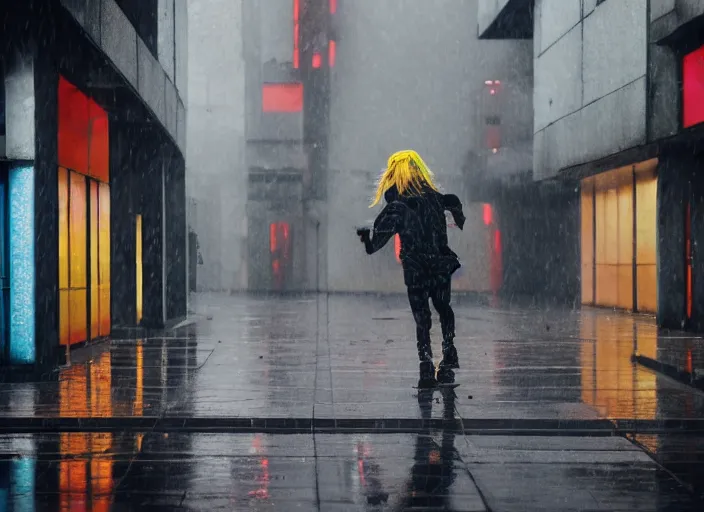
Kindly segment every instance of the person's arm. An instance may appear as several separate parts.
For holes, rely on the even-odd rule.
[[[443,196],[443,202],[445,209],[449,211],[452,215],[455,222],[458,227],[462,230],[465,222],[466,218],[463,213],[462,203],[456,195],[452,194],[447,194]]]
[[[357,230],[361,240],[365,245],[366,252],[371,255],[383,248],[393,235],[397,233],[402,213],[402,204],[395,202],[387,205],[378,216],[374,222],[373,233],[368,229]]]

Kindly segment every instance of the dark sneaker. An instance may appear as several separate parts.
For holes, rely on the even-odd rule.
[[[450,345],[447,349],[443,351],[443,359],[439,366],[451,369],[460,369],[457,351],[454,345]]]
[[[428,388],[437,386],[437,381],[435,378],[435,368],[432,362],[428,361],[425,361],[420,363],[419,371],[420,375],[418,383],[418,388]]]

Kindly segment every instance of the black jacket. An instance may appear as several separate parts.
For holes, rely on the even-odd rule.
[[[398,195],[397,188],[393,187],[384,194],[387,204],[375,220],[372,235],[364,240],[367,254],[372,254],[381,249],[393,235],[399,234],[401,241],[401,251],[400,256],[404,270],[404,279],[407,286],[423,285],[428,279],[440,275],[450,275],[460,267],[459,258],[448,246],[445,210],[449,211],[460,229],[464,226],[465,218],[460,200],[456,195],[440,193],[426,187],[421,194]]]

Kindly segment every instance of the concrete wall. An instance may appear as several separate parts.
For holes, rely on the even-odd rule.
[[[188,135],[187,168],[187,192],[196,204],[196,209],[190,213],[189,224],[198,236],[203,265],[198,267],[198,288],[208,290],[230,290],[243,288],[246,282],[245,256],[247,223],[246,218],[247,176],[244,160],[245,127],[244,123],[245,91],[242,28],[242,0],[188,0],[188,110],[187,131]],[[176,75],[178,83],[178,63]]]
[[[186,94],[185,86],[177,88],[173,79],[169,79],[169,71],[175,70],[178,83],[178,65],[175,69],[170,60],[170,51],[158,52],[159,59],[155,58],[138,35],[134,27],[114,0],[61,0],[61,4],[85,30],[87,35],[105,54],[116,68],[134,89],[177,145],[181,151],[185,152],[185,108],[184,101]],[[164,49],[173,47],[176,56],[186,44],[186,0],[170,0],[176,2],[177,22],[177,30],[164,31],[165,24],[160,16],[158,24],[160,31],[159,38],[164,44]],[[167,2],[159,2],[159,14],[169,13]],[[185,82],[185,73],[181,82]]]
[[[401,290],[403,286],[399,266],[394,260],[392,246],[371,259],[366,255],[354,232],[355,226],[373,219],[378,210],[367,209],[375,180],[390,154],[400,149],[413,148],[420,152],[434,171],[441,187],[467,197],[462,169],[468,153],[482,145],[484,135],[479,129],[479,101],[486,79],[509,79],[516,68],[530,69],[530,43],[510,41],[478,41],[475,29],[477,22],[477,3],[463,0],[437,0],[433,2],[417,2],[413,0],[356,0],[339,4],[337,65],[332,72],[330,126],[330,168],[328,180],[327,269],[327,284],[330,291],[380,291]],[[468,222],[467,232],[452,235],[454,247],[470,268],[482,268],[473,252],[484,244]],[[481,288],[483,280],[478,277],[467,280],[466,288]]]
[[[563,0],[559,2],[536,0],[535,7],[534,54],[534,106],[535,112],[534,171],[537,179],[554,177],[561,169],[601,158],[646,142],[647,0],[609,0],[597,6],[595,1]]]

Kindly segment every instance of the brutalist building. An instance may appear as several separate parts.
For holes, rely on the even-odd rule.
[[[580,285],[575,298],[583,304],[656,314],[660,326],[704,329],[704,277],[700,273],[704,259],[704,174],[704,3],[694,0],[566,0],[562,1],[479,0],[479,35],[486,39],[533,39],[534,78],[533,179],[545,182],[571,180],[577,184],[580,196],[574,207],[579,219],[573,236],[560,250],[579,253],[572,270]]]
[[[157,327],[186,314],[186,236],[184,163],[185,125],[186,1],[176,0],[31,0],[3,3],[0,13],[8,21],[2,34],[3,105],[0,180],[0,214],[3,224],[0,239],[0,269],[3,281],[0,302],[0,358],[2,366],[55,366],[71,347],[110,335],[115,327],[139,325]]]

